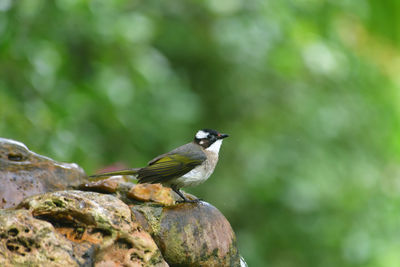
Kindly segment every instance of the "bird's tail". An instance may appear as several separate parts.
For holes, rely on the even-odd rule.
[[[122,170],[110,172],[101,173],[88,176],[90,177],[88,178],[108,177],[118,175],[133,175],[137,174],[137,173],[139,169],[125,169],[127,170]]]

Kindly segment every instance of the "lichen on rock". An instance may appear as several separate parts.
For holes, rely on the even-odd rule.
[[[223,215],[213,206],[205,202],[200,201],[196,203],[182,203],[177,205],[162,207],[155,205],[144,205],[131,207],[136,216],[137,220],[142,223],[143,227],[152,234],[166,261],[171,265],[184,266],[240,266],[240,259],[236,244],[236,237],[229,223]]]

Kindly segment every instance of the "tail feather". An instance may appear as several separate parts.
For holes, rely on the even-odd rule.
[[[139,169],[125,169],[127,170],[122,170],[110,172],[101,173],[88,176],[91,178],[104,177],[106,177],[118,175],[133,175],[137,174],[138,170]]]

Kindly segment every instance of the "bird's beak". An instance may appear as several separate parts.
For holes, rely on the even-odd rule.
[[[229,136],[228,134],[218,134],[218,139],[223,139]]]

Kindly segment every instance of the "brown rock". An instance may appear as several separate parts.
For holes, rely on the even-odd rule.
[[[150,205],[133,206],[132,209],[137,219],[148,232],[152,233],[165,259],[170,265],[185,266],[240,266],[240,259],[237,248],[235,235],[229,223],[226,219],[216,208],[209,204],[204,202],[196,203],[184,203],[173,206],[165,207]]]
[[[138,204],[138,202],[153,202],[167,206],[173,205],[182,199],[168,187],[164,187],[160,184],[136,184],[132,182],[132,176],[118,175],[105,178],[99,178],[87,182],[78,186],[80,190],[104,193],[111,193],[123,201],[128,204]],[[187,198],[191,200],[196,199],[196,197],[190,194],[183,192]]]
[[[69,241],[55,231],[53,226],[48,222],[36,219],[26,210],[0,210],[0,266],[79,266],[73,255],[73,247]]]
[[[79,189],[82,190],[87,191],[91,191],[103,193],[116,193],[118,188],[120,187],[120,185],[126,182],[126,179],[122,176],[113,176],[105,179],[101,179],[92,181],[79,185]]]
[[[74,187],[84,182],[86,176],[83,170],[76,164],[61,163],[35,153],[31,151],[22,143],[8,139],[0,138],[0,208],[8,208],[16,206],[20,201],[26,197],[33,195],[57,190],[61,190]]]
[[[162,258],[160,253],[155,257],[144,248],[154,247],[154,241],[148,238],[148,233],[144,231],[137,231],[135,235],[120,235],[112,245],[104,247],[96,256],[95,266],[142,266],[153,266],[164,267],[169,266]]]
[[[141,201],[151,201],[159,203],[165,205],[173,205],[175,201],[174,198],[174,194],[170,188],[166,187],[164,187],[160,184],[138,184],[134,186],[133,186],[129,192],[127,193],[128,198],[132,198]]]
[[[75,190],[58,191],[30,197],[21,202],[19,206],[30,210],[35,217],[44,219],[53,222],[58,222],[62,225],[69,225],[73,224],[88,227],[94,227],[103,232],[111,234],[114,230],[128,231],[131,227],[131,213],[129,207],[119,199],[111,195],[103,194],[92,192],[86,192]]]
[[[132,217],[130,209],[126,204],[114,196],[92,192],[87,192],[72,190],[47,193],[30,197],[24,200],[18,207],[29,209],[35,217],[54,223],[55,230],[72,242],[75,254],[83,256],[93,254],[93,248],[96,247],[96,256],[91,258],[95,263],[102,264],[113,262],[118,265],[135,266],[167,266],[157,246],[149,234],[141,229],[138,223],[132,221]]]

